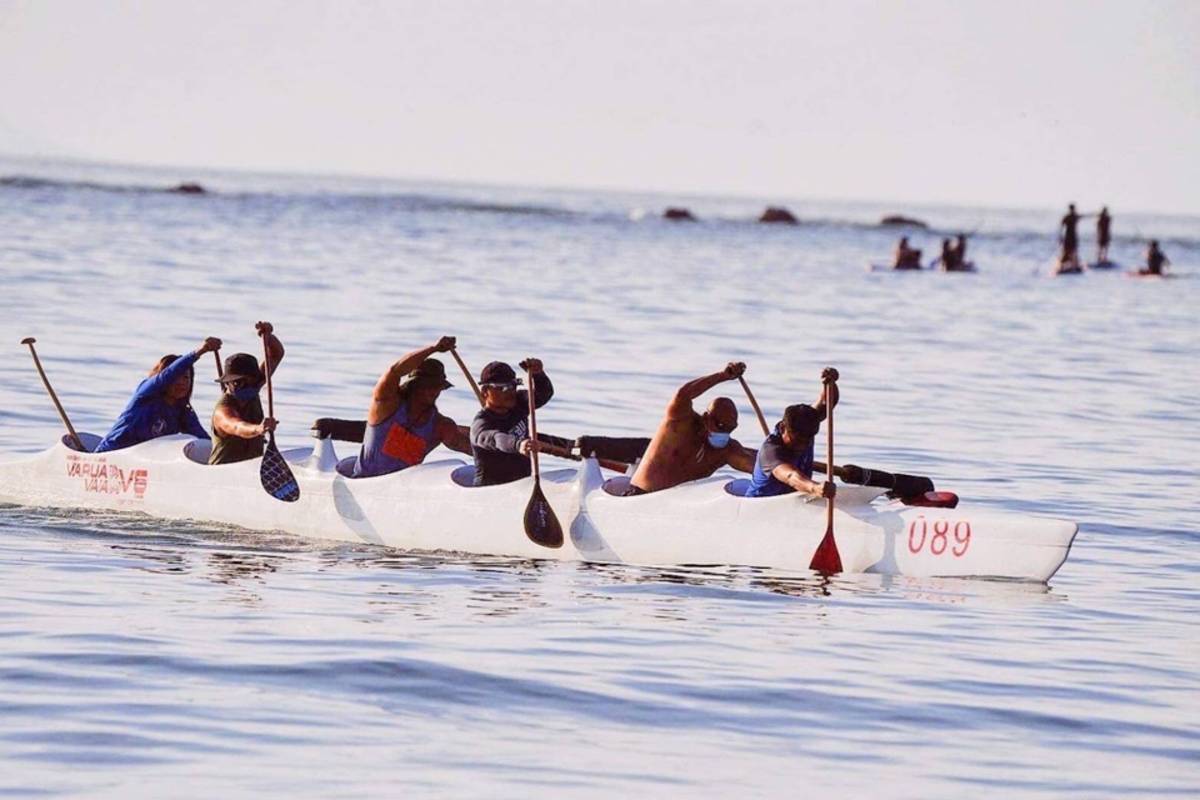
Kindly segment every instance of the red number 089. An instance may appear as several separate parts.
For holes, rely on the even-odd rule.
[[[948,551],[955,557],[962,557],[969,549],[971,538],[971,527],[969,521],[959,521],[952,523],[947,520],[937,520],[930,526],[929,521],[922,514],[911,522],[908,531],[908,547],[911,553],[916,554],[922,552],[928,544],[928,553],[938,557]]]

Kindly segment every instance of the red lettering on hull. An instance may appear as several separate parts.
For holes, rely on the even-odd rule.
[[[108,463],[105,456],[89,457],[71,454],[67,457],[66,469],[68,478],[79,478],[84,492],[129,497],[139,500],[143,499],[148,488],[149,472],[146,468],[126,469]]]
[[[961,520],[953,523],[944,519],[934,522],[931,533],[929,524],[924,515],[920,515],[910,523],[908,531],[908,548],[910,553],[917,554],[925,550],[935,556],[940,556],[948,552],[958,559],[964,556],[969,548],[971,540],[971,525],[969,521]]]

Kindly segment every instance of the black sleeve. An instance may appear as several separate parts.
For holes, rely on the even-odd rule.
[[[519,438],[499,429],[494,421],[485,416],[486,412],[482,411],[475,416],[471,426],[471,442],[473,447],[485,451],[492,451],[519,454],[518,448]]]
[[[543,372],[536,375],[530,376],[533,383],[535,407],[540,408],[546,404],[553,396],[554,392],[553,386],[547,374]],[[527,396],[524,402],[528,403]]]

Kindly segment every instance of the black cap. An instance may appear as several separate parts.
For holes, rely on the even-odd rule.
[[[441,389],[447,389],[453,386],[446,378],[446,372],[443,363],[436,359],[430,358],[424,361],[414,370],[409,373],[401,383],[401,387],[419,380],[440,385]]]
[[[229,383],[234,381],[247,379],[261,382],[264,378],[258,361],[253,355],[245,353],[237,353],[226,358],[223,375],[216,381],[222,383]]]
[[[514,384],[521,383],[512,367],[508,364],[503,362],[495,361],[486,365],[482,370],[480,374],[480,384]]]

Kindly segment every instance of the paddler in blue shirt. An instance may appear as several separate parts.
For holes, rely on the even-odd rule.
[[[457,343],[455,337],[443,336],[436,343],[410,352],[394,363],[383,373],[376,385],[368,412],[363,444],[353,470],[353,477],[358,478],[386,475],[423,462],[429,452],[441,444],[464,454],[472,454],[468,430],[438,412],[436,403],[442,391],[453,386],[446,378],[445,365],[429,356],[435,353],[452,351]]]
[[[126,448],[158,437],[184,432],[203,439],[209,438],[191,406],[191,398],[194,381],[194,364],[203,354],[221,349],[221,340],[210,336],[195,351],[182,356],[171,354],[163,356],[136,389],[134,394],[110,431],[93,451],[104,452]]]
[[[265,433],[276,429],[276,419],[265,417],[259,396],[267,378],[264,368],[252,354],[239,353],[226,358],[223,376],[217,380],[225,391],[218,401],[212,417],[213,445],[209,460],[210,465],[230,464],[262,457]],[[272,377],[285,353],[284,347],[274,334],[272,323],[259,321],[255,328],[266,340],[266,346],[270,354]]]
[[[835,496],[837,487],[831,482],[815,482],[812,478],[814,467],[823,469],[826,465],[814,463],[814,440],[827,413],[825,388],[815,406],[800,404],[790,406],[785,410],[784,417],[759,449],[751,477],[751,485],[746,492],[746,497],[763,497],[802,492],[818,497],[830,498]],[[826,386],[833,385],[832,404],[836,408],[839,396],[836,384],[838,374],[836,369],[828,367],[821,374]],[[835,470],[839,475],[843,470]]]

